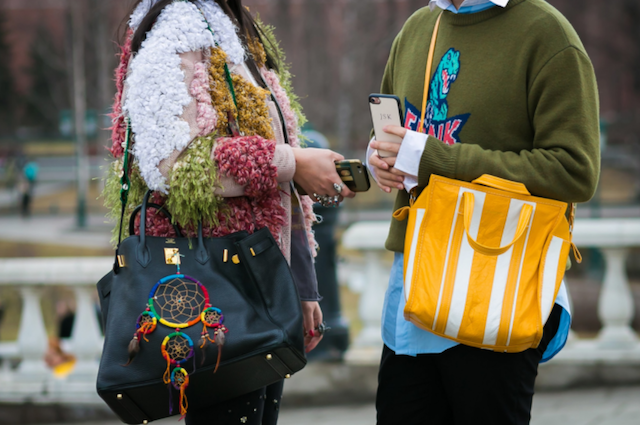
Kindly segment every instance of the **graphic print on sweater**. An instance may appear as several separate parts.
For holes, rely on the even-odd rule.
[[[443,56],[432,78],[429,89],[429,94],[423,129],[431,136],[435,137],[449,145],[460,143],[459,134],[469,117],[469,113],[447,118],[449,105],[447,99],[451,86],[457,79],[460,69],[460,52],[451,47]],[[421,131],[417,129],[420,118],[420,110],[410,103],[405,96],[405,128],[415,131]]]

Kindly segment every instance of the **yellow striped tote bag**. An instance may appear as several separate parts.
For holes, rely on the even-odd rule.
[[[531,196],[523,184],[485,175],[469,183],[432,175],[429,184],[411,206],[395,211],[394,216],[398,220],[408,219],[405,247],[404,267],[406,303],[404,317],[421,328],[466,345],[504,352],[519,352],[537,346],[542,338],[543,326],[550,313],[563,278],[571,245],[579,262],[579,254],[571,240],[574,205],[568,222],[565,216],[567,203]]]

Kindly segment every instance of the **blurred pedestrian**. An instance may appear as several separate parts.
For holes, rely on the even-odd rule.
[[[388,193],[397,188],[396,208],[409,205],[409,190],[423,190],[433,174],[468,182],[487,174],[523,183],[532,195],[569,202],[586,202],[594,194],[599,174],[598,95],[593,67],[575,30],[559,12],[543,0],[432,0],[408,20],[394,42],[382,82],[382,93],[397,95],[404,102],[405,128],[391,125],[384,130],[403,138],[400,144],[372,141],[368,155],[371,169],[380,188]],[[517,425],[529,423],[535,379],[539,362],[548,360],[562,348],[567,338],[570,322],[568,295],[562,284],[538,347],[515,353],[505,353],[465,346],[422,329],[404,319],[405,298],[403,269],[406,221],[393,220],[385,247],[396,253],[383,311],[383,353],[380,367],[377,406],[378,424],[466,424]],[[424,75],[432,34],[437,34],[431,75]],[[393,157],[381,158],[374,149],[388,150],[394,153]],[[422,100],[423,89],[428,90],[428,103]]]
[[[20,176],[18,183],[18,190],[20,194],[20,212],[22,217],[29,217],[31,213],[31,208],[32,200],[39,169],[37,163],[33,161],[29,161],[25,165]]]
[[[318,281],[318,288],[323,297],[320,303],[327,329],[331,331],[326,333],[316,349],[307,355],[309,360],[330,361],[338,361],[342,359],[349,346],[349,331],[347,322],[342,314],[339,288],[337,278],[337,245],[335,232],[340,208],[326,207],[317,202],[313,206],[313,211],[320,219],[314,227],[315,238],[322,248],[318,252],[315,263],[315,268]],[[308,122],[301,134],[306,138],[306,147],[328,149],[330,145],[328,139],[320,132],[314,129]]]

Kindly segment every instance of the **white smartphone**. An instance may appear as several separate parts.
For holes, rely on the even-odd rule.
[[[376,94],[369,94],[369,103],[374,132],[376,140],[384,142],[401,143],[403,138],[384,132],[383,129],[386,125],[393,125],[402,126],[402,116],[400,99],[396,96],[392,95]],[[391,152],[383,150],[378,150],[379,157],[385,157],[396,156]]]

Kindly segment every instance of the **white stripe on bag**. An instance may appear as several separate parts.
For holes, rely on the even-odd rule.
[[[432,329],[435,329],[439,313],[442,300],[443,291],[447,275],[446,273],[448,265],[450,254],[451,245],[459,214],[458,213],[464,188],[460,188],[456,204],[454,211],[454,216],[448,241],[446,252],[441,284],[438,295],[438,299],[436,309],[432,326]]]
[[[492,345],[496,344],[500,324],[505,293],[508,278],[509,268],[513,251],[513,247],[498,257],[492,287],[489,307],[487,317],[483,342],[485,344]],[[516,233],[519,218],[522,206],[522,202],[512,199],[510,202],[504,229],[500,245],[503,246],[513,241]]]
[[[528,227],[520,261],[520,266],[518,270],[518,276],[516,288],[514,293],[513,304],[510,320],[509,331],[507,342],[509,346],[512,333],[519,290],[521,279],[522,268],[524,264],[524,260],[526,256],[526,251],[528,243],[531,230],[531,224],[535,216],[536,208],[537,204],[529,202],[518,201],[514,199],[512,202],[522,202],[523,206],[525,204],[531,205],[533,209],[530,221],[528,224]]]
[[[556,286],[560,255],[564,243],[563,239],[553,236],[546,255],[543,273],[541,300],[541,317],[543,322],[546,322],[554,303],[554,295]]]
[[[457,337],[465,310],[471,271],[475,252],[468,242],[465,232],[462,237],[453,291],[445,334],[453,337]],[[459,203],[464,192],[469,192],[474,194],[474,209],[470,225],[469,234],[474,240],[477,239],[485,201],[486,193],[482,192],[461,188],[459,196]]]
[[[412,242],[410,251],[410,255],[408,263],[407,268],[405,279],[405,302],[407,301],[410,293],[413,274],[413,265],[415,260],[415,256],[417,244],[420,236],[420,229],[425,213],[425,209],[416,209],[416,219],[414,229]]]

